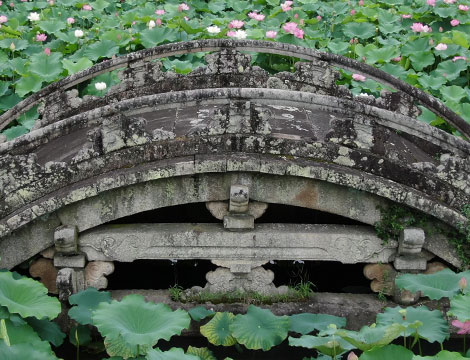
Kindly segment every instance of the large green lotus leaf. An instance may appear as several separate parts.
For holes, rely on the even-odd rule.
[[[10,315],[7,308],[3,306],[0,306],[0,319],[7,319],[11,316]]]
[[[323,354],[330,356],[339,355],[349,350],[354,349],[354,346],[349,343],[338,336],[323,336],[325,337],[306,335],[304,335],[298,338],[289,337],[289,346],[296,346],[308,348],[315,349]]]
[[[449,311],[446,315],[455,317],[463,322],[470,320],[470,294],[466,294],[464,295],[458,295],[451,299],[450,304],[451,305]]]
[[[148,353],[146,357],[147,360],[200,360],[200,358],[195,355],[185,354],[183,349],[179,348],[173,348],[164,352],[158,349],[151,349]]]
[[[219,345],[226,346],[231,346],[237,343],[237,340],[233,337],[231,332],[230,327],[235,317],[235,315],[229,312],[217,312],[213,318],[205,325],[200,327],[200,331],[202,335],[206,337],[210,343],[219,346]]]
[[[435,60],[435,58],[432,52],[428,51],[419,51],[421,52],[416,52],[410,55],[410,59],[413,67],[416,71],[421,71],[428,66],[434,64]]]
[[[381,48],[373,49],[367,52],[365,56],[366,58],[366,63],[369,64],[388,62],[392,59],[400,55],[400,53],[397,47],[393,46],[387,46]]]
[[[90,59],[94,61],[98,60],[100,58],[110,58],[119,52],[119,48],[113,41],[109,40],[103,40],[94,43],[85,49],[84,55]]]
[[[337,335],[341,337],[362,351],[367,351],[377,347],[381,347],[390,344],[392,341],[401,336],[407,327],[399,324],[393,324],[389,326],[363,326],[359,332],[354,331],[342,330],[337,331]]]
[[[29,46],[28,41],[24,40],[17,39],[13,38],[8,38],[0,41],[0,48],[9,49],[10,49],[11,44],[13,43],[15,47],[15,50],[18,51],[26,49]]]
[[[10,320],[2,320],[2,327],[1,331],[2,337],[7,343],[13,345],[17,344],[26,343],[33,345],[42,342],[38,334],[34,331],[32,327],[25,323],[21,325],[16,325]]]
[[[33,347],[28,343],[22,343],[9,346],[3,341],[0,341],[0,359],[23,360],[58,360],[51,350],[49,345],[47,342],[43,342],[35,343]]]
[[[383,347],[374,349],[370,351],[365,352],[358,358],[361,360],[412,360],[414,355],[411,351],[407,349],[402,346],[394,345],[388,345]]]
[[[433,274],[405,274],[396,278],[395,283],[399,288],[408,290],[412,292],[416,292],[421,291],[422,294],[433,300],[438,300],[444,297],[451,298],[458,293],[459,289],[458,282],[462,276],[456,274],[448,268]]]
[[[215,312],[211,310],[209,310],[202,306],[198,306],[193,308],[188,311],[189,314],[194,321],[198,321],[198,322],[207,317],[212,316],[216,313]]]
[[[24,134],[28,133],[30,131],[25,127],[20,125],[18,126],[14,126],[7,129],[1,133],[7,137],[7,140],[11,140]]]
[[[421,356],[415,355],[412,360],[452,360],[469,359],[467,358],[462,356],[460,353],[456,352],[450,352],[446,350],[444,350],[433,356]]]
[[[301,314],[290,315],[290,331],[296,332],[304,335],[310,333],[315,330],[322,331],[328,329],[330,324],[334,324],[338,328],[344,327],[346,324],[346,318],[325,314],[321,314],[301,313]]]
[[[441,88],[447,81],[448,80],[444,78],[439,76],[440,77],[426,75],[422,74],[418,79],[418,81],[423,87],[428,88],[435,90],[437,90]]]
[[[24,318],[32,316],[41,319],[45,317],[52,319],[58,316],[61,310],[60,302],[56,299],[47,295],[48,291],[46,287],[39,282],[29,278],[14,279],[12,272],[0,272],[0,304],[8,308],[9,313],[16,313],[20,315]]]
[[[376,28],[374,24],[363,22],[364,23],[350,22],[345,25],[343,29],[343,33],[349,38],[367,39],[376,35]]]
[[[280,344],[287,336],[290,325],[290,318],[286,316],[277,317],[269,310],[259,308],[253,305],[250,305],[245,315],[237,315],[230,326],[230,330],[239,343],[244,345],[246,348],[255,350],[262,349],[266,351],[276,345]]]
[[[399,311],[404,310],[400,307],[391,308],[387,307],[384,313],[377,314],[377,325],[388,326],[395,323],[403,325],[407,327],[406,336],[410,336],[416,333],[415,325],[417,321],[423,324],[417,328],[419,336],[425,339],[429,342],[436,342],[441,343],[450,336],[447,321],[443,318],[442,313],[438,310],[431,311],[425,306],[420,306],[415,308],[411,307],[406,308],[405,320],[404,315]]]
[[[93,65],[92,61],[85,57],[81,58],[75,62],[71,60],[65,59],[61,60],[64,67],[67,71],[69,76],[83,70],[87,69]]]
[[[453,85],[451,86],[444,86],[440,88],[440,92],[442,95],[445,101],[453,101],[451,102],[459,103],[461,99],[465,97],[466,96],[466,92],[465,91],[462,87]]]
[[[66,335],[61,330],[59,326],[54,322],[52,322],[47,319],[41,319],[41,320],[31,317],[26,319],[27,322],[34,330],[40,337],[43,340],[47,341],[51,343],[56,347],[60,346],[63,342]]]
[[[145,345],[154,346],[161,339],[169,340],[173,335],[180,334],[182,330],[188,328],[190,323],[190,318],[187,312],[181,309],[174,311],[167,305],[161,303],[157,304],[145,301],[144,296],[134,294],[124,297],[121,302],[115,300],[110,303],[101,303],[94,312],[92,317],[93,323],[104,337],[113,337],[122,336],[129,345]]]
[[[452,60],[449,60],[439,63],[436,69],[433,73],[446,78],[447,80],[451,81],[456,79],[459,77],[461,72],[467,68],[467,64],[466,61],[459,61],[453,62]]]
[[[186,354],[198,356],[201,360],[217,360],[214,356],[212,352],[206,347],[199,348],[195,347],[189,346],[187,350]]]
[[[413,41],[406,42],[401,49],[402,55],[408,56],[415,53],[416,52],[425,52],[430,50],[431,48],[428,38],[419,38]]]
[[[40,90],[42,86],[42,82],[43,82],[42,78],[36,75],[32,74],[28,75],[30,76],[22,76],[15,84],[15,91],[19,96],[23,97],[27,94],[31,92],[36,92]]]
[[[39,28],[45,32],[49,34],[55,34],[66,28],[66,25],[64,21],[54,20],[48,20],[46,21],[40,21],[38,24]]]
[[[152,29],[147,29],[141,32],[141,41],[143,46],[147,48],[151,48],[156,46],[165,42],[172,42],[178,40],[178,32],[174,29],[170,29],[167,27],[157,27]]]
[[[73,295],[69,297],[69,303],[72,305],[78,305],[71,308],[68,313],[68,316],[72,319],[83,325],[93,324],[92,317],[92,312],[97,309],[100,303],[110,303],[112,299],[111,298],[111,293],[103,291],[102,292],[92,287],[90,287],[85,290]]]
[[[30,60],[29,71],[34,74],[42,78],[44,81],[49,82],[56,80],[59,76],[63,70],[61,62],[62,54],[57,52],[52,53],[48,55],[42,52],[31,56]]]
[[[151,350],[152,346],[150,345],[143,345],[129,344],[126,340],[124,336],[119,335],[117,336],[109,336],[104,339],[104,343],[107,353],[111,356],[118,356],[124,359],[133,358],[137,357],[140,355],[145,355]]]

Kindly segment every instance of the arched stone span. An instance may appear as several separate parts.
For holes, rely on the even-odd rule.
[[[335,85],[336,73],[327,63],[318,60],[297,64],[297,73],[282,73],[271,76],[261,69],[250,65],[250,57],[236,51],[236,47],[249,48],[229,41],[218,43],[224,50],[207,56],[207,66],[186,76],[161,72],[158,63],[142,61],[121,74],[122,81],[104,98],[80,98],[74,90],[58,98],[53,94],[43,98],[43,117],[34,131],[18,139],[0,145],[0,183],[4,192],[0,204],[0,245],[8,250],[20,232],[30,233],[41,223],[45,234],[60,223],[67,223],[80,212],[82,204],[93,203],[88,214],[93,214],[93,207],[110,193],[121,193],[114,201],[123,203],[134,187],[145,187],[162,178],[173,179],[168,183],[176,183],[179,179],[199,178],[213,174],[263,174],[275,180],[276,176],[312,179],[361,192],[370,210],[379,202],[394,202],[414,208],[437,218],[454,227],[466,221],[460,209],[470,201],[469,173],[469,144],[464,141],[415,120],[416,110],[409,98],[399,93],[387,94],[378,99],[354,97],[345,89]],[[24,251],[15,258],[8,254],[4,263],[12,266],[41,250],[53,240],[45,236],[43,241],[23,245]],[[216,188],[208,186],[204,189],[209,195],[196,197],[197,201],[222,200],[228,198],[228,188],[224,196],[209,193]],[[323,209],[371,223],[376,214],[367,221],[366,216],[327,207]],[[316,208],[319,203],[310,203],[313,192],[307,192],[307,204],[301,204],[301,196],[294,205]],[[115,213],[111,206],[108,221],[136,211],[131,209]],[[253,199],[267,201],[272,194],[259,192]],[[78,212],[67,217],[67,209],[73,208]],[[273,202],[288,203],[280,198],[273,198]],[[82,224],[78,227],[82,232],[87,227]],[[49,216],[49,221],[38,220]],[[102,224],[96,218],[94,225]]]

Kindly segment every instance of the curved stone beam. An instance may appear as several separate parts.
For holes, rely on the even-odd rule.
[[[188,42],[167,44],[151,49],[147,49],[111,60],[105,61],[79,73],[70,76],[48,86],[24,100],[0,116],[0,130],[5,128],[8,124],[40,101],[40,99],[57,91],[63,91],[100,74],[124,67],[143,59],[149,60],[176,55],[198,52],[214,51],[226,48],[247,51],[271,53],[295,57],[307,60],[322,60],[333,66],[337,66],[366,75],[403,92],[420,102],[430,110],[442,117],[461,132],[465,137],[470,138],[470,124],[435,98],[428,94],[381,70],[360,62],[339,55],[319,52],[315,50],[282,43],[250,40],[237,41],[228,39],[209,39],[207,40],[197,40]]]
[[[470,144],[427,125],[409,121],[409,117],[364,104],[323,95],[274,89],[206,89],[146,96],[98,108],[46,126],[17,140],[0,145],[0,177],[4,198],[0,200],[0,236],[4,236],[38,217],[55,211],[61,207],[108,190],[158,178],[209,172],[250,171],[293,175],[318,179],[373,193],[420,210],[455,226],[466,221],[460,212],[464,204],[470,202],[469,154]],[[168,123],[162,122],[167,111],[173,112]],[[443,155],[437,160],[436,151]],[[251,160],[243,163],[244,156]]]

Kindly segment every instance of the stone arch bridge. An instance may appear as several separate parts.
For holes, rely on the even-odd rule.
[[[272,273],[261,266],[270,260],[323,260],[347,263],[392,263],[397,271],[425,270],[429,259],[437,257],[455,266],[461,266],[461,261],[443,232],[425,232],[419,228],[404,229],[399,240],[382,243],[372,226],[381,219],[381,211],[395,203],[428,215],[430,225],[438,224],[452,231],[467,221],[461,209],[470,202],[470,147],[468,142],[419,121],[417,104],[423,105],[446,120],[466,137],[470,137],[470,125],[431,96],[379,70],[347,58],[281,43],[214,39],[164,45],[107,61],[48,86],[0,116],[0,127],[4,127],[30,108],[39,104],[41,117],[31,133],[0,144],[0,267],[11,268],[40,253],[52,259],[58,272],[58,286],[62,297],[85,286],[106,287],[105,275],[112,271],[112,262],[142,259],[209,259],[221,267],[207,275],[209,289],[216,291],[236,288],[277,291],[272,284]],[[168,224],[114,225],[120,218],[163,207],[204,202],[221,224]],[[356,220],[364,225],[282,224],[257,224],[256,219],[273,203],[319,210]],[[377,98],[370,96],[353,96],[345,87],[335,85],[339,76],[338,67],[363,74],[396,89]],[[158,58],[206,51],[206,65],[185,75],[162,71]],[[295,65],[296,71],[271,74],[251,63],[251,52],[278,54],[302,59]],[[100,74],[119,69],[120,83],[112,87],[104,97],[80,96],[76,86]]]

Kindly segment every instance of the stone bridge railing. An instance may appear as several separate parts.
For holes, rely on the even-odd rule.
[[[51,85],[27,99],[0,117],[2,127],[39,102],[42,116],[31,133],[0,145],[0,240],[1,266],[11,268],[54,244],[61,250],[60,239],[72,239],[72,254],[82,252],[75,265],[84,267],[86,261],[131,261],[146,255],[150,258],[179,257],[178,247],[185,247],[194,258],[205,256],[220,263],[239,257],[237,262],[224,265],[235,273],[252,271],[248,259],[256,264],[281,257],[296,259],[302,254],[311,259],[322,258],[321,252],[332,253],[316,234],[324,230],[319,227],[280,228],[269,246],[265,229],[255,224],[247,203],[240,214],[231,208],[219,210],[230,201],[236,209],[237,200],[230,191],[240,185],[249,203],[278,203],[321,210],[351,218],[371,226],[382,217],[376,206],[386,207],[395,203],[418,210],[448,227],[456,229],[467,220],[461,210],[470,200],[470,143],[415,120],[418,112],[414,102],[419,101],[468,136],[468,124],[434,98],[379,70],[343,57],[273,42],[239,41],[217,39],[165,45],[105,62]],[[239,254],[217,243],[208,244],[213,250],[201,249],[198,242],[219,236],[199,236],[199,229],[178,230],[155,224],[135,240],[114,233],[106,223],[133,214],[162,207],[205,201],[218,219],[223,219],[225,226],[202,228],[203,232],[217,234],[232,229],[245,229]],[[332,244],[367,254],[372,249],[370,256],[358,257],[354,262],[395,261],[395,267],[409,266],[396,260],[402,255],[395,243],[385,248],[367,225],[355,241],[353,229],[334,229]],[[337,84],[337,66],[359,72],[395,87],[401,91],[384,94],[379,98],[355,96]],[[273,75],[251,64],[251,57],[242,51],[264,52],[292,56],[308,61],[296,64],[296,73],[283,72]],[[205,56],[207,65],[185,75],[162,71],[157,58],[200,51],[216,51]],[[458,266],[460,262],[446,239],[436,234],[410,237],[410,254],[423,248],[429,258],[435,255]],[[120,82],[103,97],[88,96],[81,98],[73,86],[102,73],[120,68]],[[282,237],[295,239],[298,233],[306,234],[303,241],[287,247]],[[56,266],[64,267],[71,257],[64,263],[59,253]],[[127,231],[139,233],[132,225]],[[344,261],[339,255],[331,260]],[[256,236],[261,242],[250,242]]]

